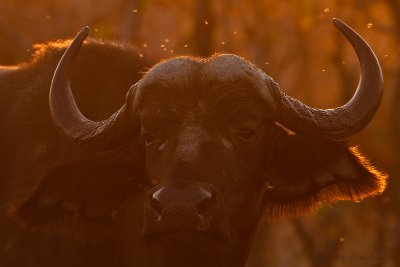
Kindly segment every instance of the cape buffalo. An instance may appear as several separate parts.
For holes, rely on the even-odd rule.
[[[244,266],[260,217],[298,216],[314,211],[322,204],[345,200],[358,200],[381,193],[386,185],[386,176],[370,165],[356,149],[348,146],[346,140],[361,130],[371,121],[381,102],[383,83],[381,69],[374,53],[360,36],[340,20],[334,19],[333,23],[352,45],[360,61],[361,75],[357,90],[349,102],[334,109],[318,109],[310,107],[282,92],[277,83],[260,69],[242,58],[231,54],[216,55],[209,58],[177,57],[154,64],[140,57],[138,51],[129,46],[91,40],[84,42],[89,28],[84,28],[72,42],[61,42],[38,46],[32,61],[18,66],[0,69],[0,119],[1,201],[7,204],[1,219],[0,266],[121,266],[178,267],[182,266],[235,267]]]

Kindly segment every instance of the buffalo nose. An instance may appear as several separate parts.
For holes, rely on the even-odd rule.
[[[208,188],[200,184],[171,184],[161,187],[152,193],[148,202],[148,208],[157,216],[159,220],[171,213],[194,213],[201,218],[212,214],[219,204],[216,191],[211,187]]]

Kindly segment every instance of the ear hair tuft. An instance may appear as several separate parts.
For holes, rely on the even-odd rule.
[[[386,173],[382,173],[369,163],[367,159],[358,151],[356,147],[352,147],[350,150],[357,162],[365,168],[366,174],[364,178],[357,181],[340,181],[327,187],[322,189],[314,194],[302,199],[298,199],[288,203],[277,203],[269,201],[265,201],[264,206],[266,214],[269,218],[290,217],[296,217],[312,213],[322,206],[323,203],[330,205],[340,200],[349,200],[357,202],[365,198],[381,194],[384,190],[387,184],[388,175]]]

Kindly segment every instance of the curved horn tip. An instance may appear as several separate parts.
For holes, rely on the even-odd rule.
[[[339,23],[343,23],[343,21],[337,18],[332,18],[333,25],[334,23],[335,25]]]
[[[89,34],[90,30],[89,26],[85,26],[85,27],[81,29],[77,35],[77,38],[82,39],[86,39],[86,38]]]
[[[345,28],[351,28],[348,25],[341,20],[337,18],[333,18],[332,21],[332,22],[337,29],[341,30]]]

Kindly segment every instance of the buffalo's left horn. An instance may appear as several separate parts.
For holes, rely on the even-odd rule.
[[[127,108],[126,103],[116,112],[107,119],[102,121],[92,121],[88,119],[81,113],[76,104],[70,87],[69,76],[76,57],[81,47],[89,32],[89,28],[85,27],[80,31],[71,44],[64,53],[54,73],[50,89],[49,100],[50,112],[56,126],[72,141],[80,145],[94,149],[104,149],[111,148],[118,145],[123,140],[133,131],[133,126],[128,122],[128,118],[126,110]]]
[[[383,90],[383,83],[382,72],[378,61],[373,51],[363,39],[352,29],[343,22],[337,19],[333,19],[334,26],[343,34],[353,47],[360,61],[361,75],[357,89],[354,95],[349,102],[342,106],[332,109],[318,109],[309,107],[297,100],[292,98],[281,92],[274,82],[273,86],[278,89],[274,91],[279,108],[277,114],[278,120],[290,129],[296,131],[305,132],[305,131],[318,133],[332,140],[344,140],[363,129],[371,120],[379,107],[381,101]]]

